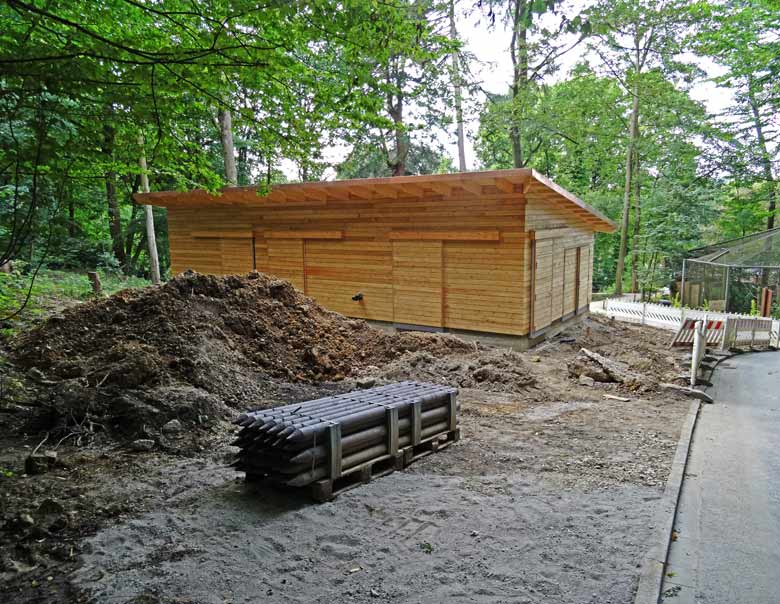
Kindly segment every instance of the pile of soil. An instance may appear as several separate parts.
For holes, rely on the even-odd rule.
[[[522,354],[510,350],[494,349],[474,351],[473,346],[471,352],[452,354],[444,358],[437,357],[426,350],[406,353],[387,365],[379,374],[383,379],[390,380],[412,379],[420,381],[445,384],[461,388],[477,388],[492,392],[518,392],[535,384],[536,379],[529,369]]]
[[[358,375],[365,366],[383,366],[405,353],[425,352],[436,357],[473,350],[474,346],[451,336],[416,333],[390,334],[325,309],[293,288],[290,283],[260,274],[218,277],[187,272],[158,287],[122,291],[106,299],[92,301],[67,310],[17,338],[10,352],[14,362],[38,380],[50,423],[63,423],[63,430],[83,426],[85,421],[130,436],[154,433],[173,419],[191,424],[185,428],[207,426],[215,419],[229,417],[237,409],[267,406],[318,395],[322,389],[308,386],[331,382],[335,391],[346,377]]]

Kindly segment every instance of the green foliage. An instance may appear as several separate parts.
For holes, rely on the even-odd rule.
[[[449,35],[448,1],[400,0],[391,3],[368,0],[272,0],[261,5],[250,0],[158,1],[96,0],[87,11],[82,3],[10,0],[0,7],[0,261],[22,259],[31,273],[40,262],[49,269],[105,271],[109,291],[114,272],[143,277],[149,273],[143,209],[132,202],[140,187],[141,134],[153,190],[201,188],[216,192],[225,182],[221,140],[215,117],[219,110],[231,110],[240,184],[265,186],[286,180],[279,166],[291,160],[303,181],[321,178],[327,165],[322,151],[330,145],[351,144],[353,153],[337,169],[339,178],[454,172],[452,161],[436,141],[453,103],[449,57],[464,50]],[[622,216],[628,150],[633,148],[637,169],[629,197],[628,262],[633,258],[639,287],[650,290],[671,282],[686,249],[759,230],[772,222],[780,199],[780,24],[776,0],[704,2],[633,0],[598,0],[581,13],[579,5],[556,0],[482,0],[477,3],[492,25],[505,24],[511,32],[512,77],[504,95],[490,95],[480,107],[475,149],[480,163],[486,170],[528,166],[542,172],[616,221]],[[712,60],[723,70],[716,83],[729,88],[735,100],[722,116],[710,116],[688,91],[703,75],[686,56]],[[54,294],[77,300],[87,295],[84,278],[44,271],[35,285],[30,317]],[[605,291],[613,287],[620,242],[618,234],[598,235],[594,252],[594,287]],[[9,311],[24,298],[23,277],[1,277],[0,307]],[[169,266],[165,212],[156,208],[154,216],[163,273]],[[569,74],[560,74],[561,57],[572,49],[587,50]],[[639,110],[638,134],[632,137],[628,120],[636,99]],[[733,293],[746,308],[753,293],[736,286]],[[458,77],[469,79],[467,66]]]
[[[356,145],[346,160],[337,166],[337,178],[342,179],[383,177],[392,176],[392,169],[386,153],[382,148],[381,142],[374,138]],[[409,148],[406,160],[406,174],[424,174],[455,172],[452,160],[440,146],[436,147],[430,146],[420,142],[409,143]]]
[[[18,270],[12,273],[0,273],[0,319],[13,314],[30,293],[30,300],[22,313],[5,323],[0,330],[0,334],[7,336],[13,334],[17,329],[26,327],[72,304],[90,299],[94,296],[90,282],[85,273],[45,269],[40,269],[33,283],[32,275]],[[107,296],[123,289],[147,286],[151,282],[137,277],[129,277],[113,271],[99,270],[102,287],[102,296]],[[25,272],[28,267],[22,266]]]
[[[448,38],[437,33],[428,15],[437,8],[432,1],[409,0],[401,11],[396,4],[357,0],[345,4],[337,0],[271,1],[260,6],[249,0],[165,0],[157,3],[99,0],[86,10],[81,2],[11,1],[0,6],[0,117],[0,263],[8,258],[44,259],[62,267],[112,265],[106,256],[111,253],[126,274],[144,275],[148,270],[143,211],[131,201],[138,191],[142,133],[152,189],[204,188],[214,192],[224,183],[219,131],[214,119],[219,109],[231,109],[241,184],[278,182],[283,157],[300,165],[302,179],[322,174],[321,148],[337,138],[350,138],[369,129],[392,129],[402,133],[427,126],[426,113],[415,123],[408,120],[396,125],[387,113],[387,96],[403,94],[418,107],[428,98],[431,112],[443,96],[435,85],[441,56],[452,48]],[[167,250],[164,215],[155,212],[160,250]],[[400,65],[397,78],[387,78],[385,68],[404,60],[412,66]]]
[[[717,224],[717,231],[723,239],[729,239],[741,237],[762,230],[766,221],[768,214],[765,208],[766,198],[761,189],[766,189],[758,183],[750,187],[724,187],[721,194],[720,203],[722,209]]]

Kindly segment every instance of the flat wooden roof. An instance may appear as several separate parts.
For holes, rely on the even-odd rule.
[[[592,226],[595,231],[612,232],[617,228],[615,223],[574,195],[531,168],[505,170],[457,173],[294,183],[274,185],[266,195],[257,194],[262,189],[256,186],[223,188],[217,195],[201,189],[181,192],[170,191],[135,194],[134,198],[137,203],[171,208],[262,205],[267,204],[290,204],[313,201],[342,200],[366,200],[386,198],[421,198],[438,195],[450,196],[456,188],[471,194],[480,195],[485,193],[483,187],[492,187],[502,194],[523,193],[536,199],[542,199],[565,205],[572,213]]]

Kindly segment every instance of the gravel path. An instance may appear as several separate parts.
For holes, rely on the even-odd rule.
[[[143,595],[146,602],[180,601],[201,603],[278,602],[501,602],[624,603],[632,598],[655,504],[659,498],[669,460],[676,442],[675,425],[684,416],[685,404],[658,401],[554,403],[528,408],[519,404],[512,410],[511,397],[481,397],[476,391],[463,393],[465,439],[446,450],[416,462],[409,468],[343,494],[331,503],[317,505],[302,496],[247,485],[222,465],[204,460],[159,468],[152,480],[178,486],[143,515],[101,531],[88,541],[83,565],[74,578],[75,585],[92,593],[94,602],[126,602]],[[653,434],[643,441],[638,434]]]

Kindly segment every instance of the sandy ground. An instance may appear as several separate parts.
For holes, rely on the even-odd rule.
[[[462,440],[444,450],[419,460],[410,467],[344,493],[331,503],[315,504],[303,493],[283,492],[248,483],[227,465],[235,453],[226,430],[201,447],[177,447],[173,436],[164,449],[134,454],[123,443],[61,448],[58,465],[46,475],[0,477],[0,495],[8,505],[0,563],[0,602],[80,602],[115,604],[197,604],[255,602],[502,602],[631,603],[655,508],[661,496],[688,404],[649,387],[631,388],[612,383],[581,384],[565,369],[583,346],[613,353],[655,385],[680,371],[681,360],[666,348],[668,334],[588,320],[580,327],[520,356],[489,350],[433,362],[420,355],[384,368],[387,379],[439,376],[455,384],[470,383],[486,358],[497,375],[486,387],[460,387]],[[40,436],[1,438],[0,468],[18,468]],[[24,514],[30,514],[35,525],[19,525]]]
[[[159,467],[132,484],[116,485],[128,494],[158,490],[159,496],[147,502],[148,512],[105,529],[87,540],[82,566],[72,576],[73,585],[90,593],[92,602],[302,602],[511,602],[622,603],[631,601],[636,585],[639,559],[646,546],[654,504],[660,497],[665,471],[658,475],[658,458],[671,458],[686,405],[679,403],[599,401],[534,406],[529,409],[512,409],[511,395],[477,402],[474,392],[464,393],[463,440],[448,449],[420,460],[407,469],[345,493],[329,504],[313,504],[304,496],[246,484],[215,458],[182,461]]]

